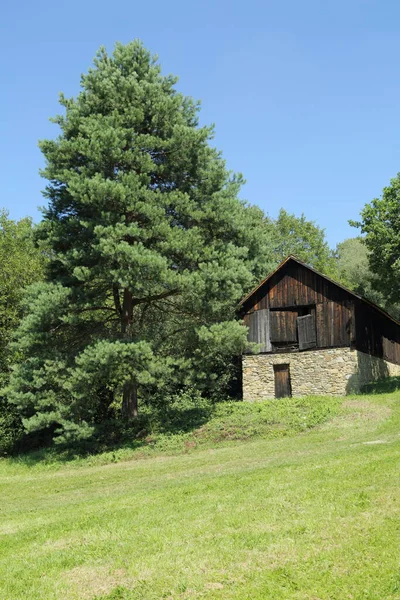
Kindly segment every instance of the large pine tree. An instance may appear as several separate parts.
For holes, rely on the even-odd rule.
[[[64,437],[89,434],[94,423],[105,416],[111,403],[122,400],[122,414],[128,419],[137,416],[138,398],[172,382],[182,386],[192,384],[205,394],[221,388],[227,382],[231,357],[242,350],[247,330],[235,320],[235,307],[243,292],[270,266],[268,253],[256,231],[264,218],[260,210],[248,208],[237,197],[242,177],[230,175],[219,152],[210,143],[214,129],[198,126],[198,103],[176,91],[176,78],[162,75],[156,59],[137,41],[127,45],[117,44],[111,56],[101,48],[92,67],[81,79],[81,91],[76,98],[60,98],[64,113],[52,120],[62,129],[58,138],[39,143],[47,162],[42,174],[49,181],[45,193],[48,203],[38,234],[50,249],[51,258],[47,282],[33,289],[27,301],[29,311],[18,332],[18,344],[24,359],[16,366],[8,396],[23,412],[28,429],[50,428]]]

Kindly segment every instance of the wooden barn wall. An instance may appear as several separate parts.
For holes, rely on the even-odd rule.
[[[351,303],[352,299],[351,295],[341,288],[315,273],[297,264],[289,264],[286,268],[272,277],[269,283],[269,291],[268,295],[270,308],[300,306],[330,302],[334,302],[342,304],[346,303]]]
[[[294,340],[295,319],[298,315],[295,308],[316,305],[316,311],[317,347],[328,347],[349,346],[355,340],[355,331],[353,314],[353,296],[344,290],[317,274],[298,264],[291,263],[277,273],[252,296],[244,306],[245,312],[271,308],[271,340],[290,341]],[[273,309],[286,309],[286,311],[275,310]]]
[[[316,315],[317,347],[332,347],[349,346],[355,337],[352,334],[352,306],[345,303],[341,304],[333,301],[328,301],[316,305]]]
[[[277,311],[270,311],[270,338],[271,342],[296,342],[297,338],[297,322],[298,312],[286,310],[284,311]]]
[[[336,347],[352,345],[362,352],[383,358],[396,364],[400,364],[400,326],[368,303],[361,300],[317,274],[296,263],[289,263],[260,288],[243,306],[244,320],[248,321],[248,313],[264,309],[271,309],[270,317],[271,341],[291,342],[295,340],[296,318],[302,314],[300,307],[315,306],[315,312],[317,339],[317,347]]]
[[[400,326],[391,320],[372,306],[365,302],[356,299],[355,306],[356,348],[361,351],[387,360],[396,364],[400,364]]]
[[[334,302],[351,304],[353,299],[352,295],[319,275],[309,270],[301,265],[292,263],[286,266],[272,277],[268,282],[259,288],[249,300],[245,302],[243,307],[245,311],[273,308],[287,308],[321,303],[329,301]]]

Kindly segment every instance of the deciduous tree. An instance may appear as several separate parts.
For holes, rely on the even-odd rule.
[[[361,222],[352,222],[353,225],[361,228],[361,232],[365,234],[365,243],[369,253],[369,263],[372,271],[379,279],[379,288],[387,301],[391,303],[397,303],[400,296],[400,175],[399,173],[383,191],[381,198],[376,198],[366,205],[361,213]]]
[[[13,352],[10,347],[11,339],[23,316],[22,303],[25,288],[35,281],[41,280],[43,273],[45,257],[43,252],[35,247],[33,240],[33,227],[32,222],[28,217],[17,221],[10,219],[7,211],[3,210],[0,213],[0,387],[3,388],[7,384],[10,373],[10,366],[18,356],[19,350],[17,346]],[[11,451],[20,437],[23,430],[20,417],[14,406],[9,405],[5,397],[0,396],[0,454]]]
[[[306,219],[304,213],[299,217],[286,211],[281,209],[276,220],[273,220],[271,224],[271,236],[273,240],[274,251],[274,255],[280,261],[292,254],[309,265],[327,275],[335,275],[335,260],[332,252],[325,238],[325,231],[312,221]]]

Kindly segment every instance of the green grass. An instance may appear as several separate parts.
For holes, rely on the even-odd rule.
[[[0,600],[78,599],[177,600],[183,599],[260,600],[272,599],[343,600],[400,600],[400,391],[389,394],[356,396],[340,400],[318,399],[274,401],[252,405],[237,403],[218,406],[208,420],[191,431],[155,434],[129,447],[95,456],[64,462],[52,454],[0,460]]]

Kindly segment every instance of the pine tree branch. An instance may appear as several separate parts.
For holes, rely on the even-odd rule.
[[[177,287],[176,289],[164,292],[163,293],[145,297],[146,298],[137,298],[133,299],[133,305],[135,306],[139,304],[152,302],[166,298],[180,293],[180,291]]]
[[[111,311],[115,313],[117,312],[116,308],[114,307],[96,306],[92,306],[94,307],[88,307],[74,310],[73,312],[79,314],[84,312],[95,311]]]

